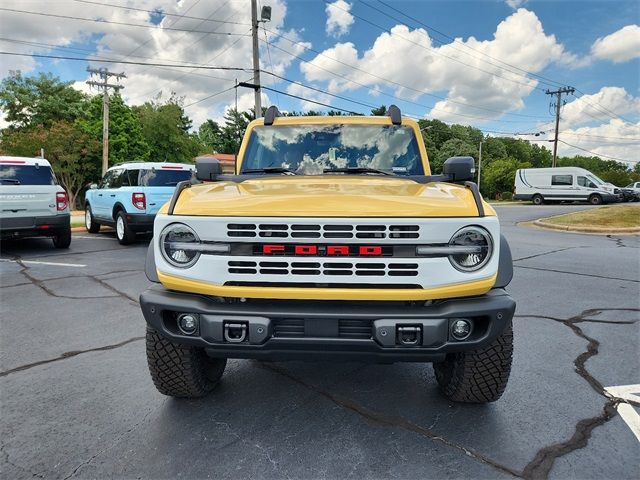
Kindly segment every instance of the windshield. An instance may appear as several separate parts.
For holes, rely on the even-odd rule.
[[[6,165],[0,165],[0,184],[5,185],[55,185],[55,179],[52,171],[49,166],[21,165]]]
[[[603,185],[605,182],[600,179],[596,176],[592,174],[586,176],[597,185]]]
[[[189,180],[193,173],[189,170],[174,170],[152,169],[150,170],[141,170],[140,177],[140,186],[176,186],[178,182]]]
[[[326,169],[367,168],[379,170],[398,175],[423,175],[424,171],[417,142],[413,131],[410,127],[391,125],[367,125],[333,124],[328,125],[262,126],[255,127],[251,134],[242,165],[242,172],[265,169],[282,168],[303,175],[321,175]]]

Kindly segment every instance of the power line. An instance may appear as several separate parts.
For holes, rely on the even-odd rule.
[[[85,0],[71,0],[78,3],[79,3],[96,5],[134,11],[145,12],[151,14],[160,14],[167,17],[179,17],[179,19],[199,20],[220,23],[232,24],[237,25],[248,26],[251,24],[247,23],[237,22],[225,20],[211,20],[210,17],[206,18],[203,17],[189,16],[185,14],[178,14],[170,13],[160,10],[151,10],[128,6],[112,4],[101,2]],[[194,4],[189,9],[193,8]]]
[[[215,97],[232,90],[236,88],[235,81],[234,79],[234,86],[215,93],[193,102],[183,106],[185,109],[190,107],[194,105]]]
[[[0,8],[0,11],[5,11],[14,13],[18,13],[41,16],[74,20],[85,21],[103,24],[108,24],[153,29],[167,31],[176,31],[194,33],[205,33],[232,36],[242,35],[244,34],[233,32],[216,32],[197,30],[193,30],[144,24],[138,24],[106,20],[95,19],[54,14],[40,12],[36,12],[5,8]]]
[[[639,161],[637,160],[625,160],[615,157],[599,153],[594,152],[568,143],[562,140],[558,141],[570,147],[589,153],[598,157],[603,157],[617,161],[627,163],[636,163]]]
[[[581,94],[581,96],[576,98],[581,100],[585,103],[590,106],[598,113],[600,113],[614,119],[620,119],[628,123],[634,123],[629,120],[619,115],[598,103],[593,104],[584,98],[584,97],[588,95],[576,88],[575,90]],[[583,112],[590,116],[587,112]],[[599,106],[600,110],[597,110]],[[597,118],[592,116],[592,118]]]
[[[110,63],[117,64],[126,64],[153,67],[180,68],[200,69],[209,70],[238,71],[249,71],[249,68],[212,66],[199,65],[170,64],[137,62],[131,61],[111,60],[100,58],[86,58],[59,56],[39,54],[31,54],[0,51],[0,55],[4,55],[28,57],[43,58],[63,60]]]
[[[381,0],[378,0],[379,3],[396,12],[410,19],[429,30],[435,32],[451,41],[451,42],[462,46],[485,57],[522,72],[521,76],[525,76],[530,75],[538,78],[541,82],[554,87],[561,85],[560,83],[536,73],[528,71],[517,66],[504,61],[472,47],[447,34],[432,27],[385,2]],[[402,21],[375,7],[369,4],[365,1],[362,1],[363,4],[397,21],[402,22]],[[478,58],[460,49],[453,49],[456,51],[472,56],[472,58]],[[434,38],[432,39],[443,45],[446,43]],[[495,65],[508,71],[510,71],[501,66]],[[515,74],[517,72],[510,72]]]
[[[317,101],[309,99],[296,95],[272,88],[271,87],[261,86],[261,88],[267,90],[304,101],[311,103],[329,108],[332,110],[345,112],[346,113],[357,115],[363,115],[360,113],[338,107],[332,105]]]

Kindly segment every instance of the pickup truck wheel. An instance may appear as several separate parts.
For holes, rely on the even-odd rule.
[[[209,357],[202,348],[190,347],[174,343],[159,334],[151,328],[147,328],[146,337],[146,350],[149,369],[153,381],[158,391],[166,396],[190,398],[205,396],[212,391],[220,379],[225,369],[227,360]]]
[[[69,226],[65,229],[60,231],[52,238],[54,246],[60,249],[64,249],[69,248],[71,241],[71,230]]]
[[[589,197],[589,203],[592,205],[598,205],[602,204],[602,198],[601,196],[597,194],[594,194]]]
[[[91,208],[89,204],[87,204],[85,210],[85,226],[86,230],[90,233],[98,233],[100,229],[100,224],[96,222],[92,214]]]
[[[544,199],[540,194],[536,194],[532,197],[532,201],[534,205],[541,205],[544,203]]]
[[[486,348],[447,355],[446,360],[433,365],[437,381],[443,394],[449,399],[457,402],[474,403],[486,403],[498,400],[505,390],[511,369],[513,350],[513,332],[511,322],[496,340]]]
[[[131,244],[135,241],[136,237],[136,233],[132,231],[127,222],[126,215],[124,211],[120,210],[116,216],[116,236],[120,244],[125,245]]]

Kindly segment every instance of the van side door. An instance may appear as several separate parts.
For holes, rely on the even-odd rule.
[[[577,191],[580,197],[579,200],[588,200],[589,196],[593,191],[597,190],[597,187],[591,180],[584,176],[578,175],[577,180],[578,189]]]
[[[551,193],[544,196],[550,200],[576,200],[580,198],[577,192],[577,187],[574,187],[574,175],[565,173],[561,174],[554,174],[551,178]]]

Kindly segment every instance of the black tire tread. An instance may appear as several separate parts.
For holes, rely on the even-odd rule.
[[[146,351],[149,370],[154,384],[159,392],[167,396],[187,398],[203,397],[213,390],[221,377],[226,366],[226,359],[216,359],[208,357],[204,349],[177,344],[170,341],[151,328],[147,328],[146,337]]]
[[[447,355],[446,361],[433,364],[437,381],[443,394],[452,401],[468,403],[485,403],[497,401],[502,395],[507,385],[511,369],[513,353],[513,333],[512,326],[510,322],[503,332],[487,348]]]
[[[66,229],[56,234],[52,239],[55,248],[61,249],[65,249],[69,248],[71,242],[72,236],[70,226]]]

